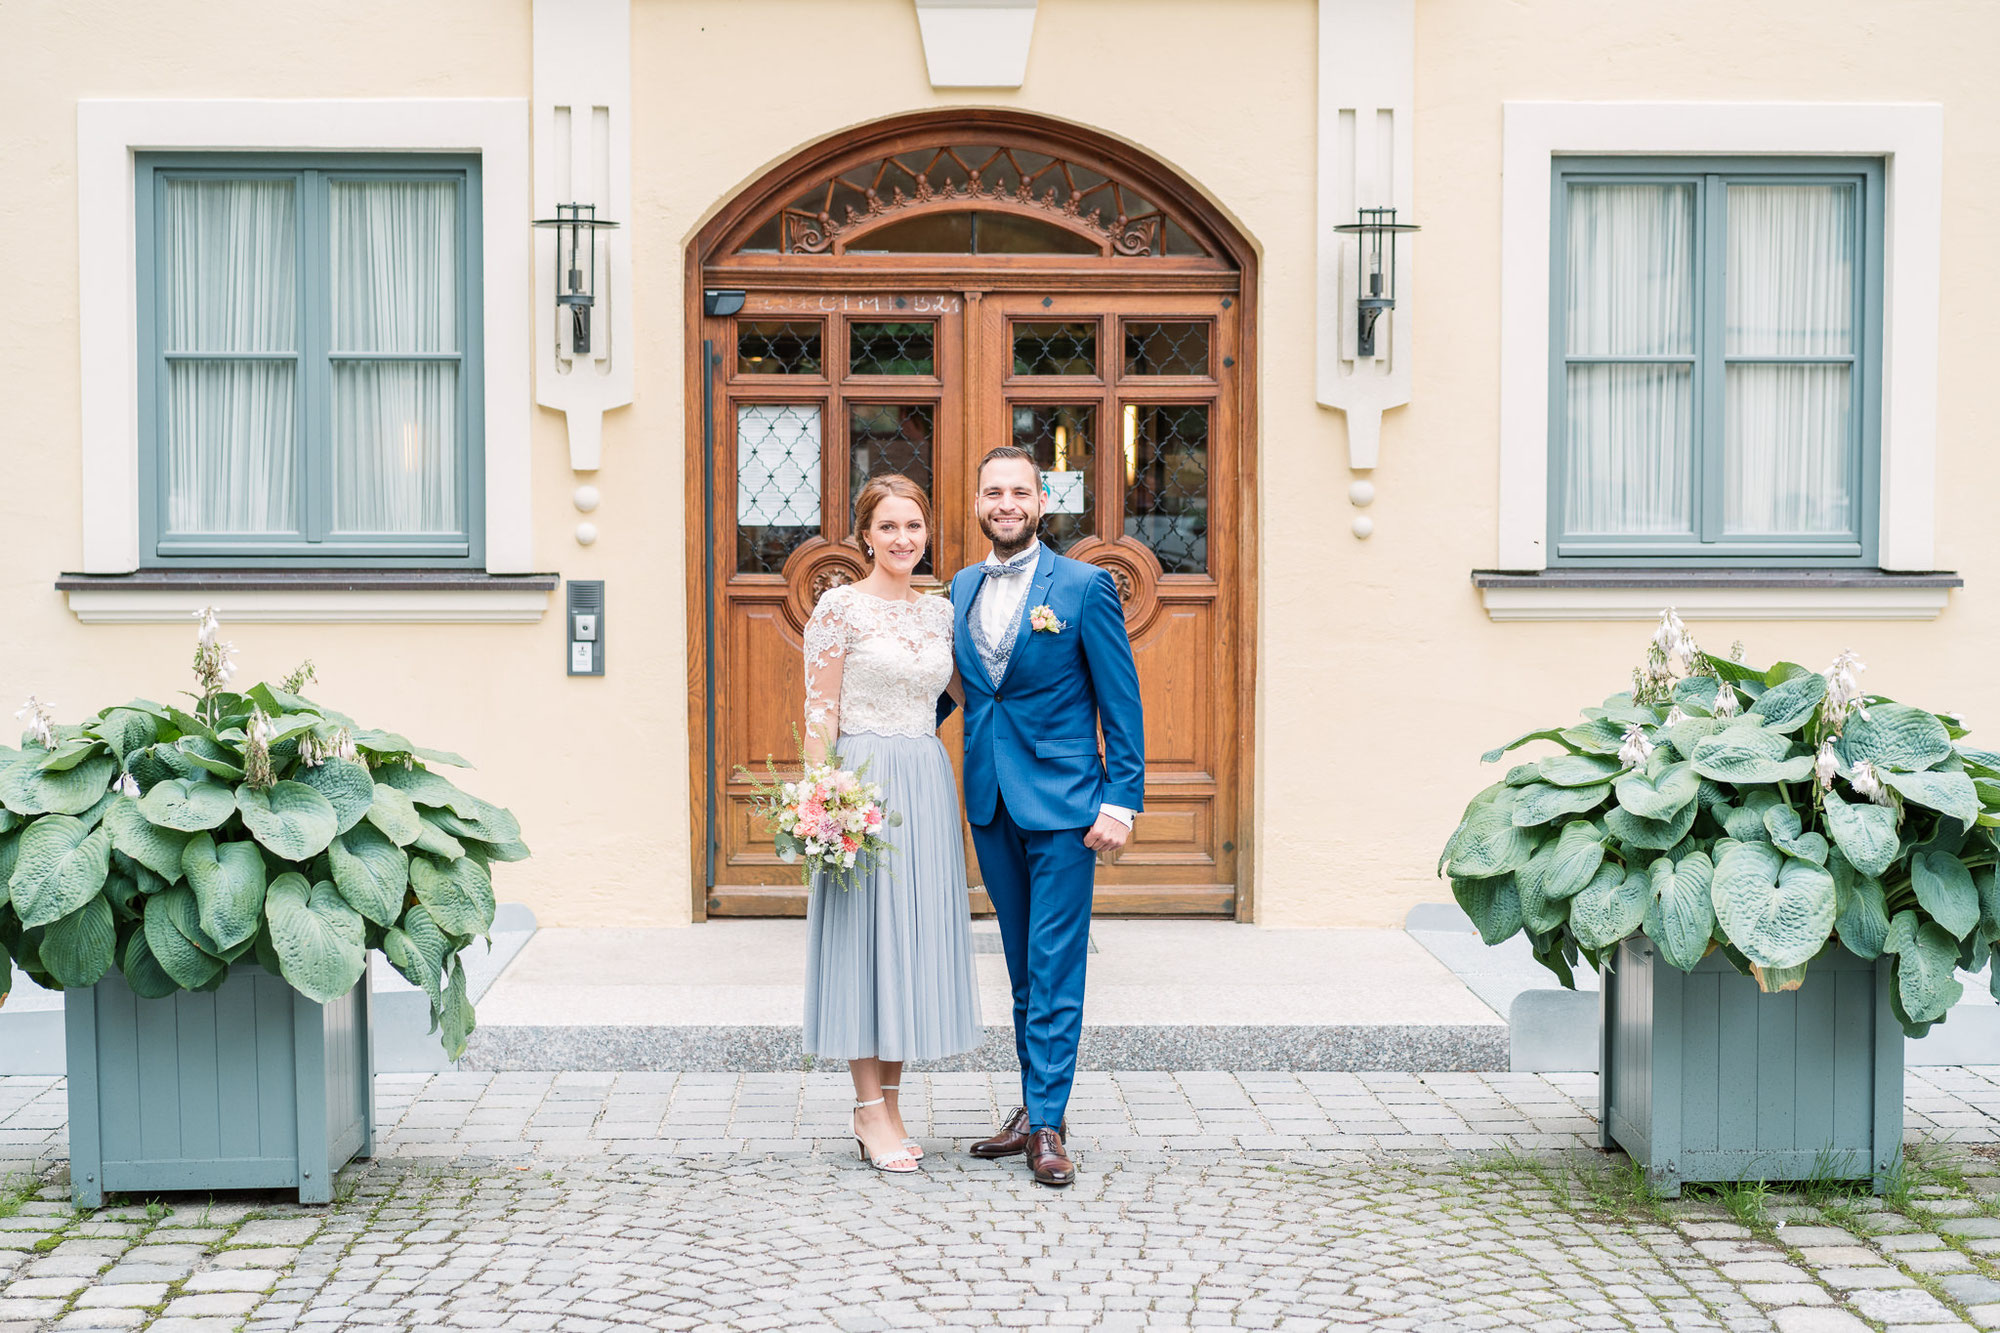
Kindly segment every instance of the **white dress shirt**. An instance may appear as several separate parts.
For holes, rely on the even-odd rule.
[[[985,579],[970,613],[978,618],[981,635],[990,643],[998,644],[1006,637],[1007,627],[1017,623],[1033,580],[1029,577],[1016,575],[1007,577]],[[1134,822],[1134,810],[1110,803],[1103,803],[1100,814],[1108,815],[1130,829]],[[1031,570],[1035,566],[1039,545],[1038,540],[1031,543],[1024,554],[1034,557],[1027,561]],[[994,565],[1004,563],[990,550],[985,564]]]

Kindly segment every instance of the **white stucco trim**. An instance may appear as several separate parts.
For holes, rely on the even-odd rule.
[[[1551,159],[1560,154],[1733,154],[1881,156],[1886,168],[1881,497],[1878,564],[1893,571],[1933,568],[1936,411],[1941,261],[1943,110],[1939,104],[1509,102],[1504,106],[1502,206],[1500,458],[1498,567],[1514,571],[1547,568],[1548,368],[1550,288]],[[1541,596],[1576,597],[1576,590],[1548,591]]]
[[[929,81],[933,88],[1018,88],[1023,84],[1037,11],[1037,0],[914,0]]]
[[[185,624],[196,605],[213,604],[230,623],[534,623],[544,617],[552,593],[536,589],[477,590],[384,590],[296,589],[195,594],[184,590],[96,588],[67,591],[69,609],[83,624]]]
[[[270,100],[82,100],[78,106],[79,299],[84,572],[125,573],[139,569],[135,153],[154,150],[449,152],[480,154],[482,182],[486,533],[486,569],[499,574],[533,570],[529,384],[531,293],[528,101],[521,99]]]
[[[1949,590],[1940,587],[1841,588],[1803,589],[1782,587],[1702,589],[1663,586],[1606,588],[1483,588],[1479,590],[1487,615],[1494,621],[1655,621],[1664,607],[1672,606],[1684,620],[1767,621],[1934,620],[1945,610]]]

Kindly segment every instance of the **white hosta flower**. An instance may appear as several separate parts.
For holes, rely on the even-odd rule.
[[[1663,725],[1667,727],[1672,727],[1688,720],[1690,716],[1676,703],[1670,709],[1665,718]]]
[[[1884,785],[1880,780],[1872,763],[1866,760],[1859,760],[1853,766],[1848,779],[1856,794],[1878,805],[1891,805],[1891,799]]]
[[[1655,747],[1645,734],[1643,727],[1639,724],[1634,724],[1626,731],[1618,756],[1619,761],[1627,767],[1635,769],[1643,768]]]
[[[1732,642],[1728,659],[1734,663],[1741,664],[1745,662],[1747,650],[1743,641],[1739,639]]]
[[[112,785],[112,790],[120,794],[136,799],[140,797],[141,791],[136,781],[130,773],[122,773]]]
[[[213,606],[204,606],[192,613],[199,623],[198,639],[201,646],[206,647],[214,645],[219,627],[218,609]]]
[[[38,744],[48,749],[56,749],[57,743],[50,706],[31,695],[14,715],[19,719],[25,719],[25,733]]]
[[[1826,717],[1837,725],[1851,712],[1858,713],[1865,721],[1868,716],[1858,678],[1859,673],[1866,669],[1865,665],[1851,649],[1840,653],[1825,674],[1827,689],[1824,707]]]
[[[1695,644],[1673,606],[1662,611],[1659,624],[1653,642],[1665,657],[1678,657],[1685,663],[1691,663],[1696,651]]]
[[[1740,711],[1735,687],[1727,681],[1721,681],[1713,711],[1716,718],[1726,718],[1735,716]]]
[[[1833,743],[1830,739],[1820,746],[1815,759],[1815,773],[1820,788],[1829,788],[1837,774],[1838,762]]]

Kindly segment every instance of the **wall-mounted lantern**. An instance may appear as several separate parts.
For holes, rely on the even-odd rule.
[[[596,269],[595,231],[619,227],[619,222],[596,218],[596,205],[571,203],[556,205],[557,217],[533,221],[535,227],[556,229],[556,299],[559,307],[566,307],[571,311],[572,334],[570,354],[575,357],[587,356],[591,350],[590,314],[593,306]]]
[[[1334,226],[1333,231],[1357,236],[1357,358],[1372,358],[1375,354],[1374,330],[1382,312],[1395,307],[1395,236],[1399,233],[1419,231],[1419,225],[1395,222],[1396,209],[1390,208],[1359,208],[1357,222]]]

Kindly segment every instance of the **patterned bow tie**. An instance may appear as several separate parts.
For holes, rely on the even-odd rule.
[[[1018,558],[1020,562],[987,563],[981,567],[984,578],[1001,578],[1030,573],[1031,562],[1024,558]]]

